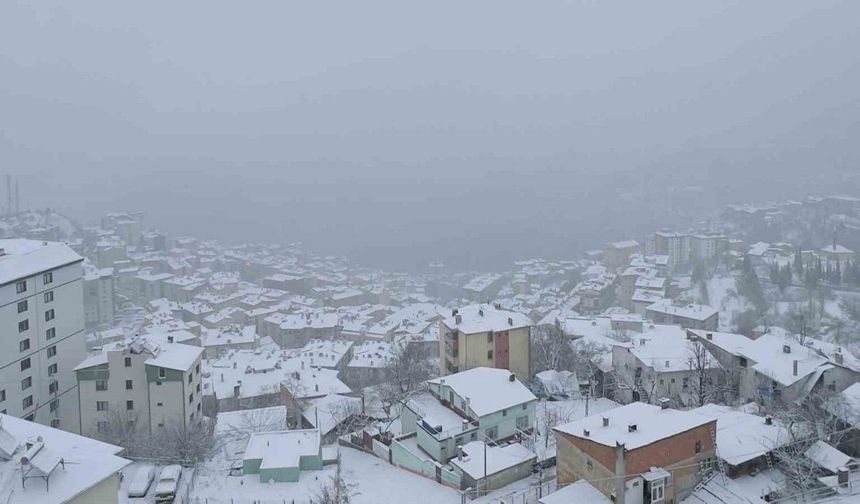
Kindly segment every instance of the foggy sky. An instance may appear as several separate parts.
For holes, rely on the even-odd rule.
[[[230,2],[31,2],[7,0],[0,4],[0,173],[20,176],[24,204],[32,208],[49,205],[87,222],[110,210],[145,210],[153,224],[166,231],[236,241],[304,241],[320,252],[343,254],[363,263],[408,269],[436,259],[487,270],[527,256],[565,257],[623,235],[637,237],[666,224],[689,225],[725,203],[858,190],[858,90],[860,86],[860,3],[848,0],[721,2],[496,1]]]

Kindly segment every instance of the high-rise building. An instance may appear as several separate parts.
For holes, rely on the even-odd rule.
[[[0,361],[0,412],[73,432],[80,432],[77,387],[77,381],[73,369],[85,356],[82,274],[82,258],[65,244],[22,239],[0,240]]]

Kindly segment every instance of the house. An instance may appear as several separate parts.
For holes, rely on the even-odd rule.
[[[671,300],[667,299],[656,302],[646,308],[645,317],[657,323],[678,325],[687,329],[698,329],[716,331],[719,325],[719,311],[709,306],[696,304],[676,305]]]
[[[357,388],[375,385],[381,383],[384,379],[392,358],[392,348],[393,344],[380,341],[367,341],[354,348],[353,355],[346,369],[345,381],[352,386]]]
[[[98,503],[117,504],[120,485],[119,471],[132,462],[118,456],[123,448],[7,415],[0,414],[0,481],[4,482],[0,487],[0,500],[7,504],[57,503],[80,504]]]
[[[461,477],[461,489],[471,488],[475,489],[478,495],[482,495],[527,477],[531,474],[533,465],[536,461],[536,455],[520,443],[513,443],[503,446],[486,443],[482,441],[472,441],[460,447],[457,457],[450,459],[450,464],[453,468],[455,473]]]
[[[298,482],[302,471],[319,470],[323,467],[322,445],[319,431],[315,429],[255,433],[250,436],[243,458],[243,475],[258,474],[261,483],[272,482]]]
[[[259,338],[254,325],[249,325],[230,324],[214,329],[205,329],[202,345],[205,350],[205,355],[207,359],[213,359],[231,350],[239,350],[241,349],[252,350],[259,345]]]
[[[580,394],[579,382],[575,373],[567,370],[560,371],[552,370],[545,370],[535,375],[534,383],[533,387],[540,397],[559,399],[578,398]]]
[[[776,419],[769,416],[764,417],[744,412],[743,410],[715,404],[708,404],[689,411],[708,419],[717,418],[716,433],[717,455],[723,462],[727,476],[734,478],[746,475],[753,475],[771,466],[775,462],[773,452],[792,443],[793,439],[789,430]]]
[[[714,434],[717,420],[686,411],[670,409],[664,404],[658,407],[639,402],[630,404],[559,426],[555,428],[557,444],[557,479],[559,485],[567,485],[580,480],[588,480],[603,494],[618,504],[642,502],[645,495],[651,502],[679,500],[689,495],[709,470],[715,458]]]
[[[536,397],[509,371],[491,368],[475,368],[467,371],[427,381],[429,393],[419,395],[407,401],[401,414],[401,432],[406,434],[417,432],[417,445],[437,462],[445,463],[457,454],[456,447],[471,441],[501,441],[515,436],[534,427]]]
[[[820,249],[818,253],[825,265],[829,264],[834,266],[838,264],[840,268],[843,268],[856,257],[854,251],[847,248],[834,242],[832,245]]]
[[[838,393],[860,380],[860,361],[835,345],[808,337],[804,338],[802,345],[798,338],[778,328],[771,328],[769,332],[754,340],[738,334],[696,330],[688,330],[688,337],[702,343],[717,360],[737,378],[733,385],[741,401],[763,401],[775,404],[782,402],[803,402],[812,392]]]
[[[624,266],[628,261],[631,256],[639,250],[640,244],[634,240],[625,240],[621,241],[607,243],[602,254],[602,261],[606,267],[614,271],[618,268]]]
[[[363,416],[363,402],[361,398],[335,394],[325,396],[308,400],[306,405],[302,411],[302,424],[304,428],[315,428],[319,431],[323,444],[331,444],[336,442],[338,435],[350,432],[351,425],[357,427]]]
[[[453,310],[450,316],[439,320],[439,358],[441,375],[446,375],[482,366],[506,369],[522,377],[530,376],[530,338],[531,320],[525,315],[516,312],[503,310],[499,306],[476,304]]]
[[[615,400],[624,403],[640,400],[654,404],[658,398],[669,398],[677,403],[686,405],[693,404],[700,400],[723,379],[718,361],[704,347],[687,339],[685,331],[676,325],[644,324],[641,333],[631,334],[629,344],[615,344],[611,346],[613,375],[615,387]]]
[[[550,494],[539,499],[537,504],[569,504],[573,503],[580,504],[612,504],[612,501],[593,486],[587,480],[578,480],[572,484],[565,486]]]
[[[170,424],[188,427],[197,423],[203,418],[202,407],[202,378],[201,365],[203,348],[177,343],[170,340],[166,343],[157,343],[144,336],[135,338],[129,342],[118,342],[105,346],[99,352],[83,361],[74,369],[77,376],[82,434],[95,436],[110,429],[112,421],[134,422],[137,427],[151,433]]]

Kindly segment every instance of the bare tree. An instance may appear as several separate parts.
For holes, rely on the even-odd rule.
[[[575,354],[569,337],[555,324],[542,324],[532,328],[530,342],[531,348],[530,352],[534,371],[539,372],[546,370],[574,370],[576,363]]]
[[[724,402],[727,396],[733,395],[733,384],[729,375],[707,349],[704,345],[696,341],[689,341],[687,345],[688,349],[687,365],[690,372],[689,380],[693,405],[700,406],[713,402]]]
[[[328,482],[321,484],[319,489],[313,498],[310,499],[311,504],[350,504],[353,497],[360,495],[355,489],[358,485],[345,480],[342,468],[342,460],[340,452],[338,452],[336,469],[334,474]]]
[[[426,385],[425,382],[433,376],[434,366],[421,350],[420,345],[410,344],[405,341],[392,346],[392,357],[385,373],[384,380],[376,387],[382,407],[389,419],[389,427],[399,416],[399,407],[414,394],[424,389]]]
[[[573,359],[573,369],[575,370],[578,380],[588,382],[588,393],[590,397],[598,397],[604,395],[602,390],[598,390],[599,381],[605,379],[601,371],[600,361],[602,356],[611,353],[611,349],[599,344],[586,340],[578,340],[571,343],[574,352]],[[609,384],[603,383],[604,388]]]

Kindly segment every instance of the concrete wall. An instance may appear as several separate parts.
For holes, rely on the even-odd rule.
[[[103,481],[75,497],[66,502],[66,504],[118,504],[118,493],[120,486],[119,476],[114,473]]]

